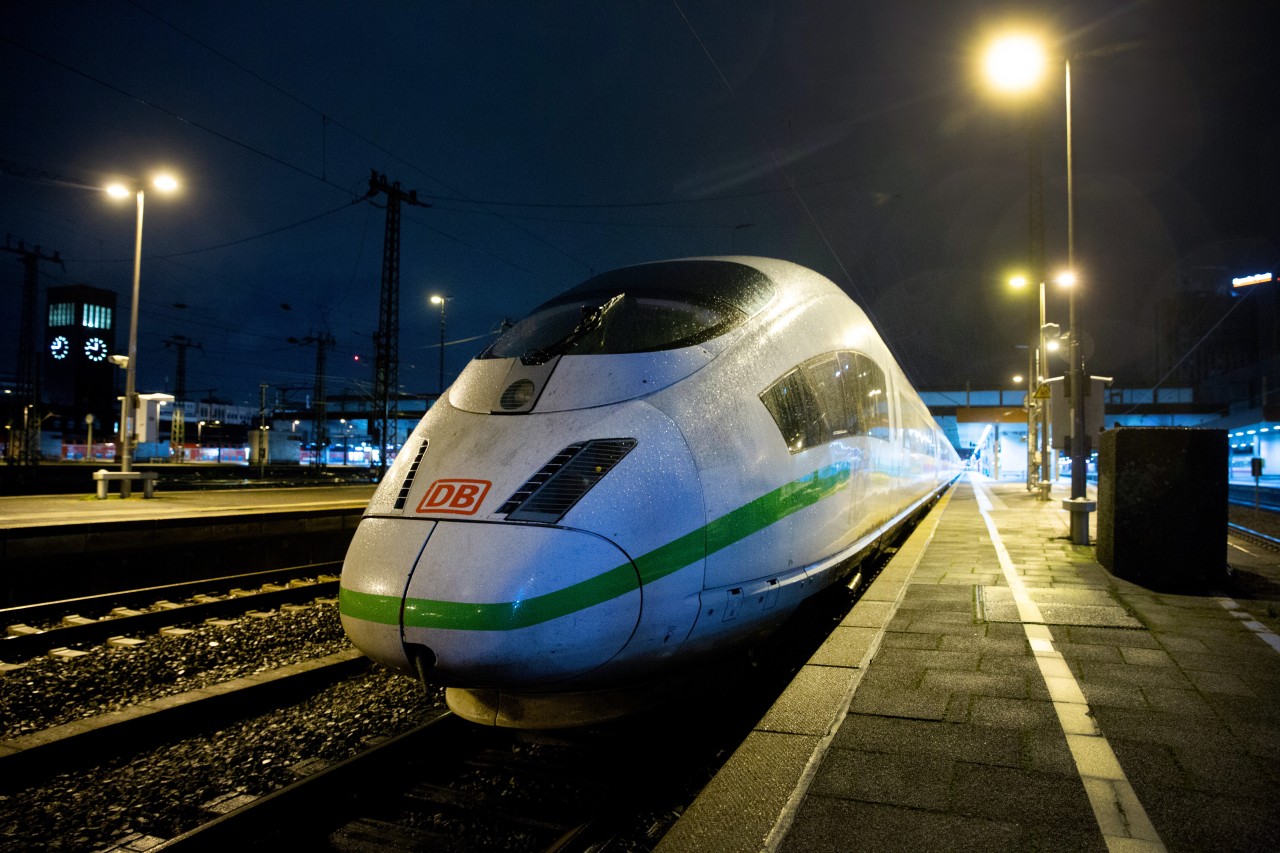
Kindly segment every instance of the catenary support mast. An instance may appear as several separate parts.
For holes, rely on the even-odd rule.
[[[397,436],[399,391],[398,374],[400,237],[400,207],[402,202],[425,207],[429,205],[418,200],[416,190],[402,191],[399,182],[388,183],[386,176],[373,170],[369,182],[369,197],[382,193],[387,196],[386,223],[380,293],[379,326],[375,336],[375,426],[373,430],[380,449],[378,456],[378,480],[385,474],[387,453],[395,447]]]

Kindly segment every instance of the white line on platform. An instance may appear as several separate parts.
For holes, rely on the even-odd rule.
[[[1273,632],[1266,626],[1256,620],[1236,602],[1232,598],[1218,597],[1216,601],[1236,618],[1241,620],[1241,624],[1255,633],[1261,639],[1276,651],[1280,653],[1280,636]]]
[[[1062,655],[1054,648],[1052,635],[1039,609],[1019,575],[990,514],[991,500],[984,500],[985,490],[971,477],[981,512],[989,532],[1006,580],[1012,592],[1023,626],[1097,821],[1110,853],[1130,853],[1134,851],[1166,851],[1165,847],[1137,797],[1109,743],[1098,727],[1081,688]]]

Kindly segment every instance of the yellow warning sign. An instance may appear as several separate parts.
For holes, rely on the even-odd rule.
[[[1036,390],[1034,394],[1034,399],[1046,400],[1050,399],[1050,386],[1047,384],[1041,384]]]

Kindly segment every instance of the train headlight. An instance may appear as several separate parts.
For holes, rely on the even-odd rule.
[[[530,379],[520,379],[510,385],[503,393],[500,399],[500,406],[505,410],[518,410],[527,407],[535,394],[535,385]]]

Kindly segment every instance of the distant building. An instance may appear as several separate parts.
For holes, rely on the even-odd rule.
[[[1229,278],[1220,268],[1206,268],[1185,273],[1181,278],[1179,291],[1161,301],[1157,309],[1157,371],[1169,384],[1199,386],[1214,378],[1257,363],[1259,342],[1256,312],[1240,301],[1246,294],[1232,288]]]
[[[1198,400],[1218,403],[1232,409],[1260,407],[1275,397],[1280,373],[1280,286],[1270,272],[1259,274],[1236,274],[1214,267],[1184,272],[1179,283],[1183,289],[1161,302],[1157,321],[1158,373],[1166,383],[1195,387]]]
[[[47,294],[48,307],[43,340],[43,367],[42,398],[54,414],[43,427],[50,432],[60,432],[65,436],[86,435],[86,415],[93,415],[95,436],[106,440],[118,418],[117,367],[110,362],[109,355],[119,352],[116,345],[116,292],[81,284],[48,288]]]

